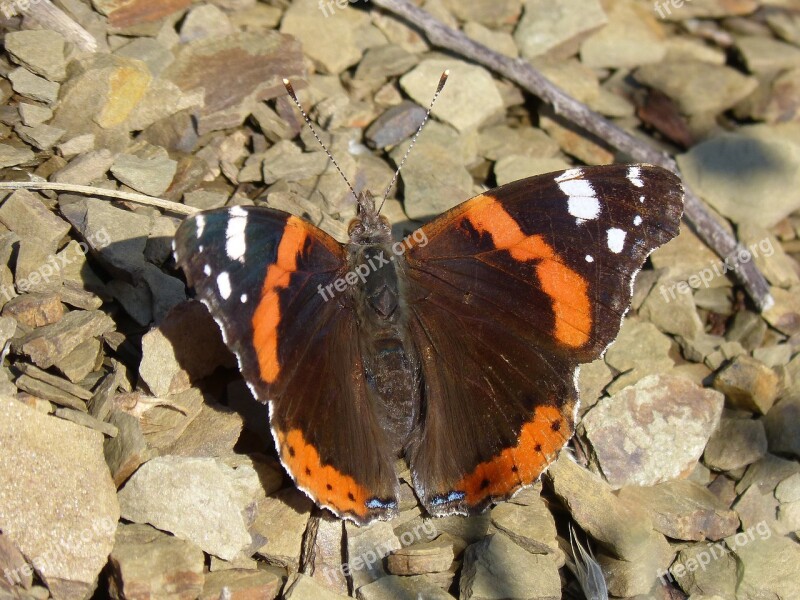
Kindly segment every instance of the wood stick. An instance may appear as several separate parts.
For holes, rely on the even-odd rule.
[[[570,96],[553,84],[523,59],[512,59],[472,40],[460,31],[451,28],[406,0],[372,0],[373,4],[405,20],[424,32],[432,44],[449,50],[477,63],[514,82],[527,91],[549,103],[556,113],[592,133],[615,148],[631,156],[634,160],[660,166],[680,175],[677,165],[671,157],[642,140],[633,136]],[[701,239],[723,259],[743,248],[713,217],[695,193],[684,182],[685,194],[685,218]],[[753,262],[742,264],[733,272],[761,312],[773,305],[768,283]]]
[[[166,200],[138,193],[113,190],[102,188],[82,185],[63,183],[30,181],[26,182],[0,182],[0,190],[30,189],[37,190],[49,190],[93,196],[100,196],[124,200],[158,208],[182,215],[189,215],[199,212],[196,208]]]
[[[52,30],[61,34],[65,39],[84,51],[97,52],[97,40],[84,28],[63,11],[57,7],[49,0],[30,0],[29,7],[21,11],[27,16],[36,20],[43,28]]]

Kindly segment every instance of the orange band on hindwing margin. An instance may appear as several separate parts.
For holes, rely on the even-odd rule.
[[[505,449],[497,456],[480,464],[456,484],[455,489],[466,493],[465,502],[470,506],[479,506],[488,498],[508,497],[519,487],[533,483],[549,464],[571,436],[572,432],[562,413],[558,408],[544,405],[536,408],[532,419],[524,424],[515,447]]]
[[[542,236],[525,234],[516,222],[496,199],[486,195],[480,195],[468,202],[464,215],[471,225],[480,232],[490,234],[497,249],[509,251],[513,259],[519,261],[538,261],[536,271],[542,290],[551,299],[555,320],[555,336],[559,342],[571,347],[580,347],[588,342],[593,322],[587,282],[581,275],[568,266]]]
[[[291,215],[287,220],[277,251],[276,261],[269,266],[262,289],[261,298],[253,316],[254,347],[257,354],[261,377],[268,384],[276,381],[281,367],[278,354],[278,329],[281,319],[279,292],[288,287],[292,273],[296,271],[298,258],[302,252],[307,238],[306,225],[299,219]]]
[[[323,465],[318,452],[314,446],[307,442],[299,429],[292,429],[287,432],[276,430],[282,461],[294,478],[298,486],[310,493],[318,503],[331,507],[340,514],[349,513],[364,519],[368,514],[367,502],[370,495],[366,489],[349,476],[328,465]]]

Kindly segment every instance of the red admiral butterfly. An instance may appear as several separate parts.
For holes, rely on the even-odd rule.
[[[616,336],[631,299],[633,280],[649,253],[678,234],[684,195],[678,176],[651,165],[612,165],[580,168],[523,179],[486,192],[451,209],[398,243],[369,192],[358,195],[358,217],[349,225],[349,243],[341,244],[313,224],[282,211],[263,207],[233,207],[202,212],[186,219],[175,235],[176,262],[218,323],[256,399],[269,404],[270,424],[281,461],[300,489],[336,514],[362,524],[397,513],[399,490],[394,461],[401,456],[409,464],[416,493],[430,515],[473,514],[533,483],[573,435],[578,408],[577,379],[579,365],[598,358]]]

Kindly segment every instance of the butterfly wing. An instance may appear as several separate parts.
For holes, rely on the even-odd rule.
[[[320,292],[347,271],[346,255],[342,245],[313,225],[281,211],[260,207],[236,207],[203,212],[186,219],[175,235],[176,261],[221,328],[226,343],[236,356],[244,377],[258,401],[269,403],[271,428],[281,461],[300,489],[336,514],[359,523],[391,516],[397,508],[397,481],[385,437],[376,420],[368,398],[353,308]]]
[[[677,235],[682,208],[682,188],[678,177],[658,167],[617,165],[577,169],[529,178],[497,188],[457,206],[422,228],[424,242],[411,243],[406,255],[410,322],[425,379],[423,417],[420,434],[407,452],[417,492],[431,514],[474,513],[534,482],[573,434],[578,404],[576,380],[578,365],[596,359],[615,338],[631,299],[633,278],[651,251]]]

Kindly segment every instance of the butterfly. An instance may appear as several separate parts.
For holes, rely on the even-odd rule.
[[[577,419],[579,366],[600,357],[617,335],[632,296],[634,278],[650,253],[677,235],[683,208],[683,189],[679,177],[659,167],[641,164],[582,167],[526,178],[489,190],[452,208],[404,238],[394,240],[391,227],[369,191],[357,194],[358,214],[348,227],[348,241],[342,244],[312,223],[286,212],[262,206],[236,206],[200,212],[187,218],[175,232],[175,261],[218,324],[255,398],[269,406],[269,424],[280,460],[298,488],[337,516],[362,524],[396,515],[399,504],[398,458],[407,462],[416,496],[431,516],[475,514],[534,483],[573,435]]]

